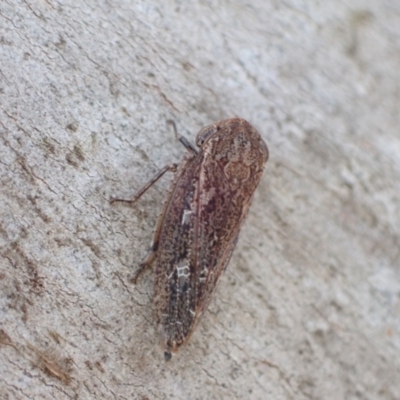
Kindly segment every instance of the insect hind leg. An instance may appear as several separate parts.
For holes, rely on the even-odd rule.
[[[138,269],[134,274],[129,280],[132,283],[136,284],[139,277],[146,269],[150,267],[154,260],[156,256],[158,245],[158,241],[157,243],[153,243],[150,248],[144,259],[140,264]]]

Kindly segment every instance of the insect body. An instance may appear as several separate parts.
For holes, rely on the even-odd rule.
[[[204,311],[207,307],[216,288],[217,282],[228,263],[237,241],[239,231],[249,208],[255,190],[260,180],[268,155],[268,150],[266,144],[253,126],[243,119],[235,118],[218,122],[201,129],[196,138],[198,149],[183,138],[179,138],[189,151],[179,166],[172,164],[165,167],[129,202],[135,201],[158,179],[169,169],[176,172],[171,191],[159,219],[150,251],[133,279],[135,282],[140,273],[155,260],[154,311],[161,343],[165,351],[166,360],[171,359],[171,352],[175,352],[188,341]],[[128,201],[114,199],[112,201]]]

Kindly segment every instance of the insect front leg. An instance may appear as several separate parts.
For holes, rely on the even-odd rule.
[[[186,137],[179,135],[178,134],[177,128],[175,122],[172,120],[167,120],[168,123],[172,125],[176,136],[181,143],[182,144],[186,147],[185,148],[195,155],[199,154],[198,153],[198,150]]]

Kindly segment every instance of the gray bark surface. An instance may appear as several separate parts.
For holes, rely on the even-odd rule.
[[[0,399],[365,399],[400,399],[400,3],[394,0],[317,2],[296,0],[212,1],[26,1],[0,2]],[[259,131],[270,148],[270,158],[229,266],[209,308],[188,345],[168,363],[163,360],[152,316],[152,273],[146,272],[135,287],[128,279],[146,253],[168,185],[168,179],[161,180],[132,207],[108,204],[111,196],[130,197],[160,168],[183,157],[185,151],[166,121],[173,118],[180,133],[193,140],[198,130],[209,123],[236,116],[249,120]]]

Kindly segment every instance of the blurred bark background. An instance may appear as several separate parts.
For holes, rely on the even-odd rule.
[[[400,370],[400,2],[393,0],[330,2],[290,0],[218,1],[91,0],[87,1],[1,1],[0,6],[0,395],[1,399],[320,399],[400,399]],[[180,132],[191,140],[202,126],[237,115],[254,124],[270,147],[270,158],[237,247],[216,296],[188,346],[167,364],[158,346],[152,315],[152,274],[147,272],[135,287],[127,279],[146,253],[169,181],[165,178],[132,207],[107,202],[112,195],[129,197],[163,165],[180,160],[185,152],[166,121],[173,118]]]

